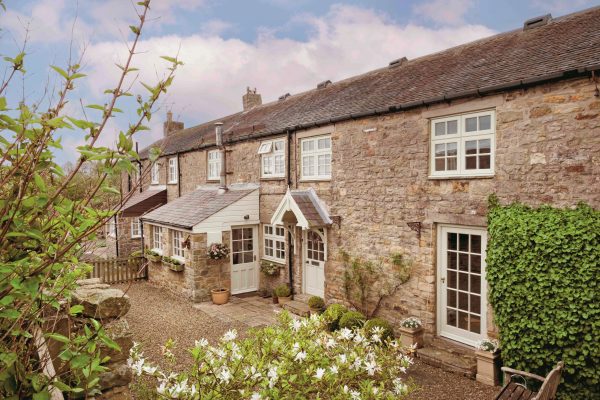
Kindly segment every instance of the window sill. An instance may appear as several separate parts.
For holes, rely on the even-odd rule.
[[[281,267],[285,267],[286,265],[286,260],[276,259],[270,258],[266,256],[263,256],[260,261],[271,262],[280,266]]]
[[[437,176],[433,175],[428,176],[428,179],[433,180],[446,180],[477,179],[490,179],[495,177],[495,173],[490,173],[492,174],[478,175],[459,175]]]
[[[154,252],[155,252],[161,256],[163,255],[163,251],[161,249],[155,248],[150,249]]]
[[[325,178],[327,177],[319,177],[317,178],[302,178],[298,181],[301,182],[329,182],[332,180],[331,177]]]
[[[213,183],[218,182],[220,182],[220,178],[207,178],[207,182]]]
[[[280,176],[278,177],[261,177],[260,180],[263,181],[282,181],[286,179],[285,176]]]
[[[172,255],[171,258],[176,260],[180,262],[185,265],[186,259],[183,257]]]
[[[166,184],[174,185],[172,184],[176,184],[179,182],[175,181],[171,181]]]
[[[141,237],[141,235],[131,235],[131,237],[129,238],[134,239],[140,239]]]

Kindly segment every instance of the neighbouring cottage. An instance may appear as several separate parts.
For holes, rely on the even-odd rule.
[[[398,250],[412,260],[411,279],[381,306],[380,315],[396,323],[409,315],[423,319],[428,341],[438,335],[473,346],[477,340],[496,334],[486,296],[487,197],[494,192],[502,202],[521,201],[534,205],[572,206],[581,201],[600,207],[600,95],[597,82],[600,71],[600,7],[557,18],[539,18],[526,22],[523,28],[412,60],[399,59],[380,69],[334,83],[327,81],[304,93],[283,96],[265,105],[255,90],[247,89],[242,112],[186,129],[168,114],[164,138],[152,145],[162,149],[162,157],[150,164],[147,149],[141,150],[140,174],[123,177],[124,194],[141,182],[141,190],[126,203],[120,219],[130,237],[141,236],[145,247],[185,263],[183,271],[174,273],[159,262],[151,265],[150,278],[197,301],[206,300],[221,270],[224,282],[236,294],[270,287],[278,281],[291,282],[295,294],[322,295],[328,302],[344,300],[343,267],[338,255],[341,250],[363,257],[385,256]],[[206,259],[206,246],[220,241],[231,247],[231,257],[221,262]],[[280,264],[281,275],[274,280],[259,273],[261,259]]]

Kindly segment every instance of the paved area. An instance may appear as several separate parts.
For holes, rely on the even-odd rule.
[[[272,298],[262,298],[258,296],[242,297],[231,296],[229,303],[222,305],[216,305],[210,302],[195,303],[193,307],[216,319],[226,323],[238,322],[253,327],[269,325],[274,324],[277,319],[277,315],[281,312],[281,308],[277,305],[272,303]]]

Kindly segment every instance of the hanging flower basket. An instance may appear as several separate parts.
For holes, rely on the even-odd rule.
[[[229,256],[230,251],[227,245],[226,244],[218,243],[213,243],[208,247],[207,252],[207,256],[211,259],[216,260],[220,260],[225,258]]]

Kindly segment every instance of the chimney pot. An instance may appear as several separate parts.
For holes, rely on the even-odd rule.
[[[243,96],[242,101],[243,99],[243,110],[246,111],[258,106],[262,105],[262,98],[260,94],[258,93],[256,88],[252,89],[249,88],[251,87],[247,87],[247,92]]]

